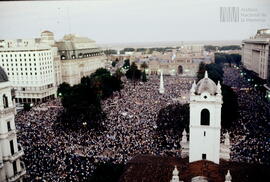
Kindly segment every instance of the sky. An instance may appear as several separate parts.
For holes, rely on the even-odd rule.
[[[54,32],[56,40],[60,39],[66,34],[73,33],[81,36],[85,36],[94,40],[98,43],[117,43],[140,42],[179,41],[193,41],[242,40],[250,37],[256,34],[257,29],[266,28],[270,28],[270,0],[89,0],[87,1],[28,1],[6,2],[0,2],[0,39],[32,38],[39,37],[42,30],[49,30]],[[256,15],[255,20],[248,20],[248,22],[220,22],[220,7],[239,7],[240,11],[240,17],[245,18],[255,13]]]

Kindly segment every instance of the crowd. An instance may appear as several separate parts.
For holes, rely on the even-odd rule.
[[[106,119],[102,123],[106,130],[100,132],[89,131],[83,125],[80,131],[74,131],[69,129],[65,129],[57,122],[57,118],[63,110],[59,99],[48,102],[35,107],[28,112],[22,111],[16,115],[16,123],[18,131],[18,139],[24,149],[25,154],[23,158],[25,162],[27,170],[26,181],[32,181],[87,181],[93,172],[98,163],[109,161],[115,163],[125,163],[138,154],[168,155],[168,151],[176,151],[169,154],[179,157],[179,145],[181,138],[170,136],[160,136],[165,138],[167,142],[159,143],[157,139],[157,132],[155,131],[157,127],[156,122],[159,111],[169,105],[178,103],[181,96],[188,93],[193,81],[193,78],[180,78],[176,76],[164,76],[164,80],[165,94],[158,93],[159,87],[159,78],[151,75],[146,83],[139,82],[134,86],[133,82],[124,79],[124,88],[119,92],[115,92],[113,96],[101,102],[103,109],[106,114]],[[238,70],[231,68],[225,68],[224,83],[228,85],[236,88],[240,110],[240,119],[235,123],[230,132],[232,141],[232,151],[231,156],[234,161],[252,162],[269,164],[270,160],[270,128],[268,119],[269,118],[269,106],[260,95],[256,94],[256,90],[245,91],[238,88],[251,88],[251,85],[241,77]]]
[[[228,67],[224,69],[224,84],[234,87],[238,97],[239,111],[240,116],[236,123],[233,124],[231,132],[232,140],[233,143],[231,156],[233,161],[238,161],[251,163],[270,164],[270,104],[265,100],[264,96],[259,93],[254,86],[247,81],[240,73],[240,70],[233,68]]]
[[[156,76],[150,76],[149,81],[145,83],[139,82],[134,86],[133,82],[124,79],[124,87],[121,93],[115,92],[113,96],[103,101],[103,110],[106,114],[106,119],[102,124],[106,129],[100,133],[86,130],[83,125],[81,131],[74,131],[62,128],[56,121],[58,116],[63,110],[59,100],[51,101],[40,105],[27,112],[23,111],[17,114],[16,121],[18,132],[18,139],[24,148],[25,154],[23,159],[25,162],[27,170],[27,181],[33,181],[41,179],[48,181],[86,181],[93,171],[98,163],[108,161],[116,163],[125,163],[138,154],[143,154],[166,155],[168,151],[177,151],[173,155],[178,155],[180,139],[176,140],[170,136],[166,136],[167,143],[159,143],[155,131],[157,127],[156,122],[159,110],[171,104],[178,103],[181,93],[186,94],[190,88],[193,78],[188,78],[170,77],[164,76],[164,80],[165,94],[158,93],[159,87],[159,78]]]

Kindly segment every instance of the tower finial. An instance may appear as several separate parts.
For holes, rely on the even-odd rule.
[[[218,81],[216,93],[220,95],[222,93],[220,81]]]
[[[193,96],[194,95],[196,86],[196,84],[195,79],[194,81],[191,88],[190,92]]]
[[[208,78],[208,72],[206,70],[205,73],[204,78]]]
[[[225,182],[231,182],[232,178],[230,172],[230,171],[229,169],[225,177]]]
[[[179,179],[179,175],[178,177],[179,172],[175,164],[175,167],[173,171],[173,175],[171,181],[169,182],[180,182]]]

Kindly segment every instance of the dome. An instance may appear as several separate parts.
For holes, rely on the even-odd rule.
[[[46,35],[53,36],[54,35],[53,32],[51,32],[47,30],[44,31],[40,34],[42,35]]]
[[[8,81],[8,77],[5,72],[3,68],[1,66],[0,68],[0,82],[7,82]]]
[[[211,95],[214,95],[216,93],[217,89],[217,87],[214,81],[209,78],[208,79],[208,74],[206,70],[205,75],[205,77],[198,82],[196,87],[195,92],[198,94],[202,94],[203,92],[207,92]]]

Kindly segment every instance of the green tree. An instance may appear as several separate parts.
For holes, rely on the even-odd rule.
[[[145,69],[142,73],[142,80],[143,82],[147,82],[147,77],[145,71]]]
[[[61,84],[60,84],[57,90],[57,95],[59,96],[63,96],[69,94],[71,90],[71,87],[68,83],[64,82]]]
[[[59,121],[64,125],[68,126],[72,128],[80,128],[83,126],[88,128],[99,129],[103,128],[100,121],[104,120],[106,116],[102,110],[101,104],[100,100],[111,96],[114,91],[119,91],[122,87],[122,82],[116,76],[112,76],[110,72],[104,68],[100,68],[93,73],[89,76],[84,77],[81,79],[81,83],[69,88],[68,94],[63,94],[61,99],[64,110],[62,114],[59,118]],[[67,85],[62,85],[61,88],[67,88]]]
[[[125,69],[129,69],[130,67],[130,61],[131,60],[128,59],[124,60],[123,68]]]
[[[24,111],[30,111],[31,108],[30,103],[24,103],[23,106]]]
[[[112,67],[115,67],[116,66],[116,62],[114,61],[112,61]]]
[[[145,69],[149,68],[148,67],[148,64],[144,61],[141,65],[140,67],[145,71]]]

